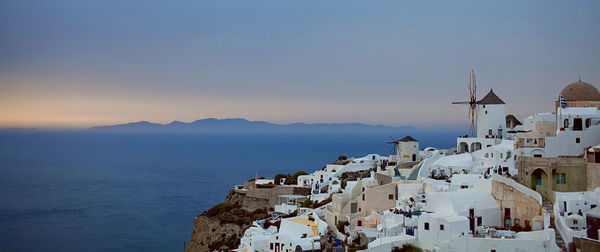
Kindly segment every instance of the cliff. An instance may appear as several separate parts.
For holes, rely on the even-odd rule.
[[[191,235],[191,239],[185,249],[186,252],[223,250],[226,251],[237,247],[244,232],[251,224],[254,219],[264,218],[267,212],[269,205],[269,200],[259,200],[249,197],[244,193],[237,192],[232,189],[226,197],[224,202],[216,205],[207,211],[194,218],[194,227]]]

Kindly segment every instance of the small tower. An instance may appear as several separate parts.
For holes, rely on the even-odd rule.
[[[477,138],[500,138],[504,139],[506,135],[506,111],[505,102],[500,99],[491,89],[486,96],[477,102]]]
[[[406,162],[417,161],[419,157],[418,158],[419,145],[418,141],[410,136],[406,136],[396,142],[397,154],[397,158],[399,162]]]

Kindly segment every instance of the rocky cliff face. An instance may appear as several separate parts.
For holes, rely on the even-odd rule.
[[[189,244],[185,247],[185,252],[206,251],[222,250],[225,251],[236,248],[239,243],[240,238],[243,236],[244,230],[249,227],[249,223],[241,226],[234,223],[229,223],[221,224],[221,221],[217,218],[200,215],[200,216],[195,217],[193,230]]]
[[[243,235],[244,231],[250,226],[253,220],[262,214],[266,214],[266,210],[269,206],[268,200],[264,200],[248,197],[244,194],[231,190],[223,203],[218,204],[200,215],[195,217],[194,222],[194,227],[191,235],[191,239],[185,249],[186,252],[207,251],[221,250],[225,251],[236,248],[239,244],[240,239]]]

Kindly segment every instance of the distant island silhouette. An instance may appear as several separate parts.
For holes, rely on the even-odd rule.
[[[86,131],[99,132],[143,133],[375,133],[379,133],[405,131],[413,131],[417,129],[412,126],[397,126],[373,125],[358,123],[304,123],[278,124],[261,121],[251,121],[240,118],[219,119],[213,118],[207,118],[188,123],[176,121],[166,124],[161,124],[144,121],[113,125],[91,127]]]

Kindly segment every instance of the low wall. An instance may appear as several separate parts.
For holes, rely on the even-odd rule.
[[[547,229],[549,230],[525,232],[529,234],[521,234],[523,239],[510,239],[488,238],[461,237],[455,240],[440,245],[441,251],[490,251],[493,249],[497,251],[519,251],[536,252],[559,251],[554,239],[554,229]]]

